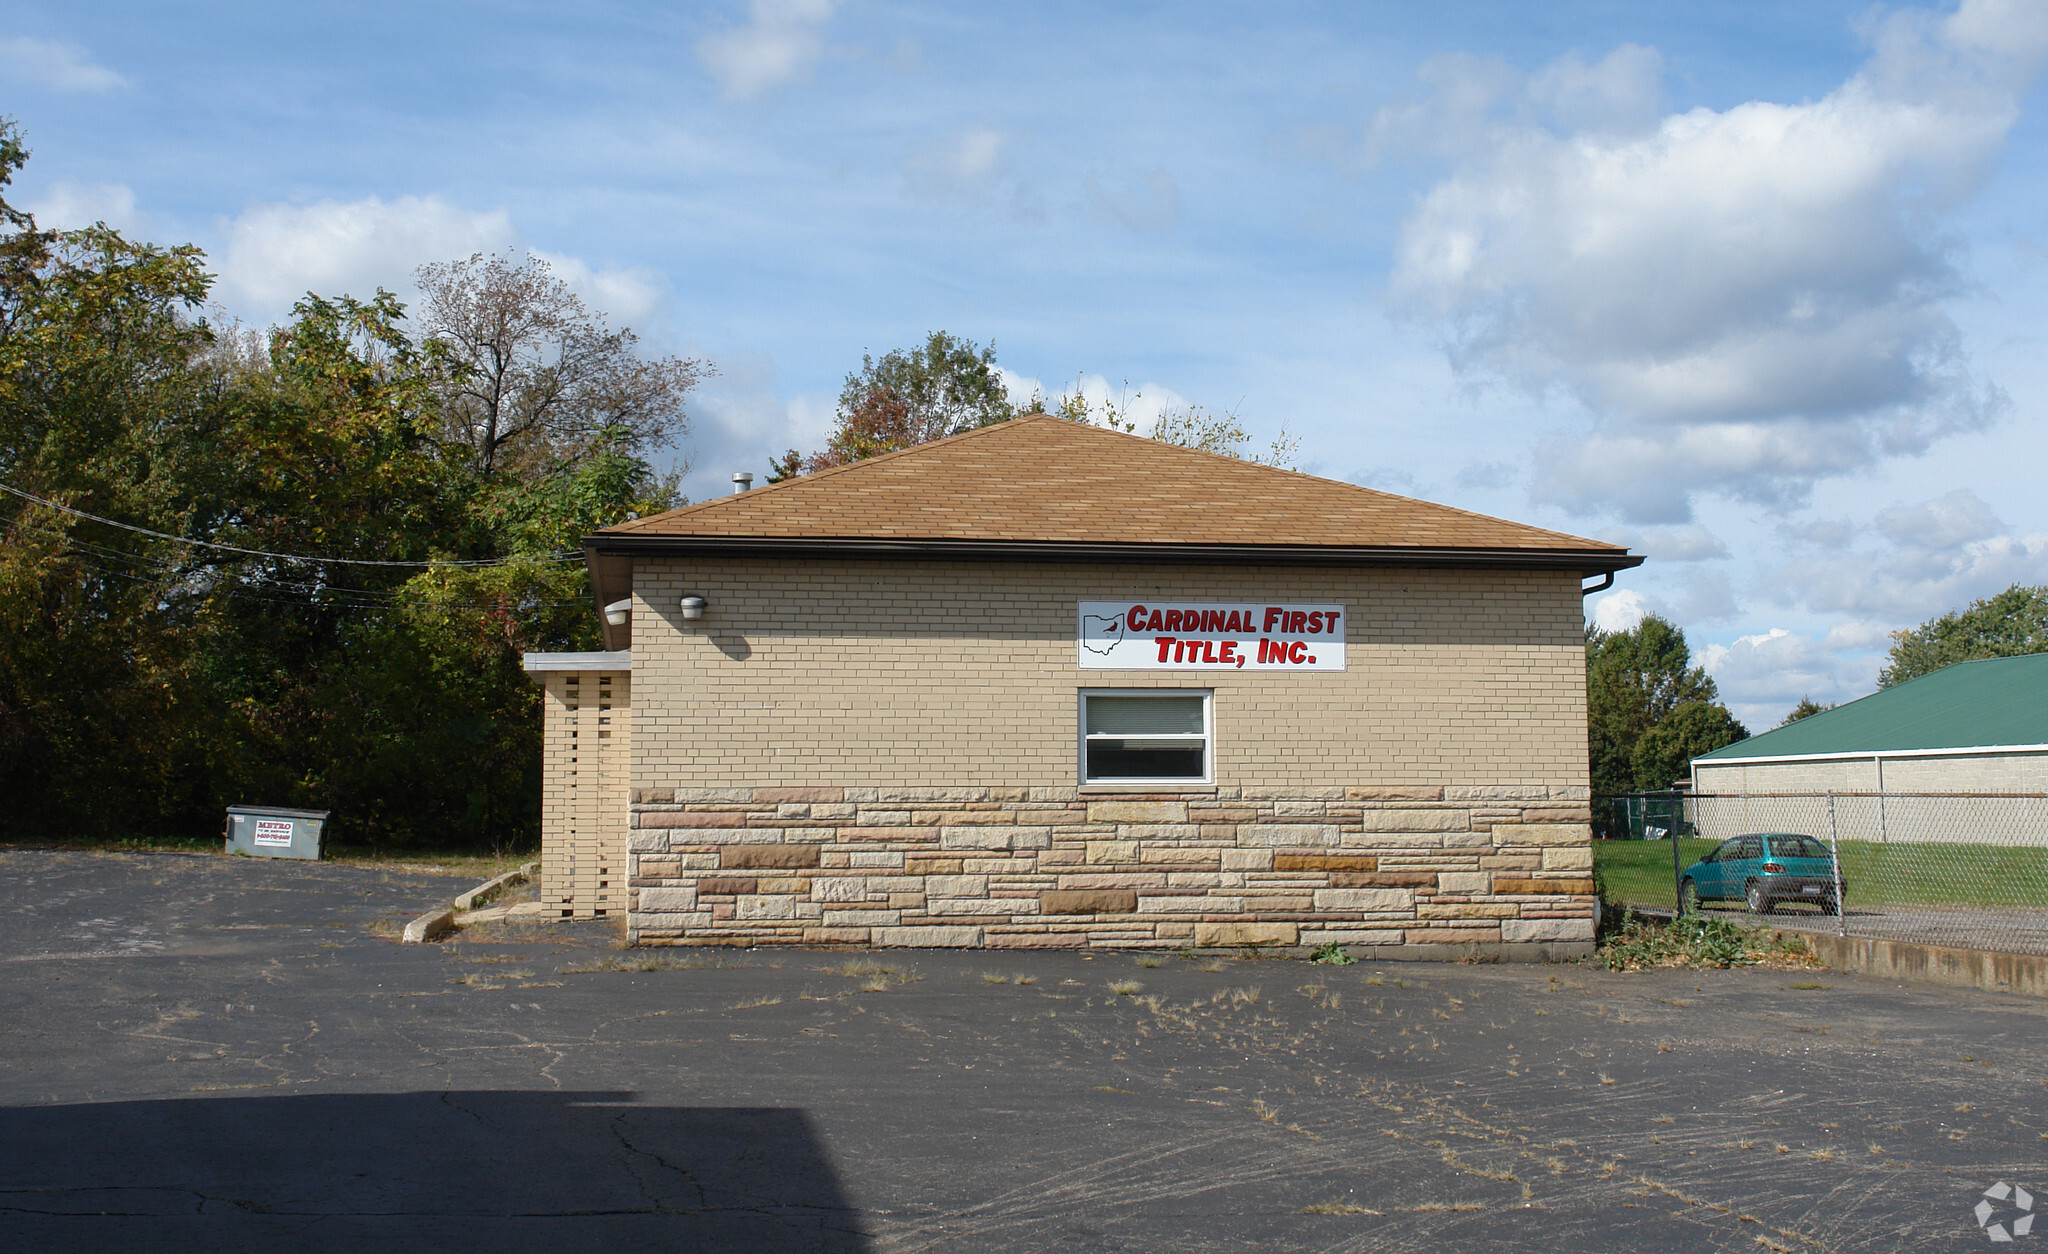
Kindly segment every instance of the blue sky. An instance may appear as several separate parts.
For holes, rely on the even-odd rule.
[[[413,267],[483,249],[530,248],[655,349],[708,357],[721,371],[695,401],[689,490],[701,497],[785,447],[819,444],[840,381],[861,359],[942,329],[995,344],[1017,389],[1140,392],[1139,413],[1175,401],[1236,410],[1262,443],[1285,425],[1311,472],[1632,545],[1652,559],[1591,606],[1613,626],[1651,609],[1680,621],[1742,718],[1768,727],[1801,695],[1838,701],[1870,690],[1888,632],[2018,581],[2048,582],[2048,522],[2030,468],[2042,462],[2048,139],[2041,86],[2048,8],[2019,0],[1876,9],[1864,4],[889,4],[850,0],[756,0],[698,5],[0,5],[0,111],[22,122],[35,155],[16,192],[49,225],[105,220],[140,235],[206,247],[224,313],[259,325],[281,317],[301,291],[408,290]]]

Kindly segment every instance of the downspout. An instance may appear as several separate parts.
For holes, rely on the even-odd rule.
[[[1602,581],[1589,587],[1582,585],[1581,592],[1582,597],[1603,591],[1612,586],[1615,580],[1615,572],[1610,570],[1604,574]]]

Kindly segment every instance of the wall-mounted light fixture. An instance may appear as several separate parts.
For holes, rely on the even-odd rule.
[[[617,627],[626,625],[629,619],[632,603],[632,599],[627,597],[605,605],[603,612],[607,623],[612,626]]]
[[[707,603],[706,599],[700,596],[690,595],[682,598],[680,605],[682,616],[688,620],[697,620],[703,616]]]

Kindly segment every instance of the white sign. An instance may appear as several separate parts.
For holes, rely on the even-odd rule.
[[[1346,668],[1344,607],[1333,604],[1203,603],[1136,601],[1083,601],[1078,603],[1078,657],[1082,669],[1146,670],[1233,669],[1304,671],[1341,671]]]
[[[289,847],[292,841],[293,825],[291,820],[264,819],[258,818],[256,822],[253,843],[258,846],[273,847]]]

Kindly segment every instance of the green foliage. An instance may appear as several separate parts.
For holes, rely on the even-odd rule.
[[[1808,945],[1797,937],[1773,936],[1760,928],[1746,928],[1726,919],[1689,913],[1667,924],[1638,916],[1629,916],[1615,935],[1597,950],[1597,961],[1612,972],[1672,967],[1715,969],[1762,964],[1801,966],[1812,963]]]
[[[1611,633],[1589,625],[1586,632],[1588,724],[1593,793],[1598,797],[1669,787],[1692,757],[1747,737],[1748,731],[1718,704],[1716,686],[1700,667],[1693,666],[1682,630],[1658,616],[1648,615],[1633,629]]]
[[[1677,706],[1639,737],[1630,755],[1631,769],[1639,790],[1668,789],[1676,781],[1689,775],[1691,759],[1746,738],[1749,732],[1720,704],[1703,701],[1690,701]]]
[[[1836,703],[1817,703],[1808,696],[1803,696],[1800,700],[1779,724],[1780,727],[1789,725],[1794,722],[1836,708]]]
[[[39,232],[25,214],[0,210],[0,483],[66,507],[165,534],[153,536],[0,495],[0,751],[0,835],[165,838],[216,832],[226,803],[302,805],[335,810],[333,839],[350,844],[504,849],[531,845],[539,832],[539,698],[518,659],[522,650],[595,648],[589,589],[580,563],[555,558],[595,528],[677,504],[674,479],[657,477],[639,453],[648,428],[619,424],[577,434],[563,457],[507,456],[486,472],[468,443],[446,440],[445,397],[454,364],[445,342],[410,338],[396,298],[306,297],[288,324],[265,335],[213,329],[199,315],[210,283],[197,250],[137,244],[108,229]],[[23,157],[16,132],[0,123],[0,190]]]
[[[1356,960],[1350,957],[1337,942],[1330,942],[1317,949],[1311,957],[1311,962],[1329,965],[1353,965]]]
[[[1995,596],[1976,601],[1964,609],[1943,614],[1915,628],[1894,633],[1886,667],[1879,673],[1879,688],[1894,686],[1956,662],[2048,652],[2048,588],[2016,584]]]
[[[793,449],[770,462],[769,484],[880,455],[1013,418],[1017,413],[994,366],[995,346],[979,347],[971,341],[936,330],[919,348],[891,351],[878,360],[864,353],[862,369],[848,374],[838,404],[837,421],[824,449],[805,457]]]

